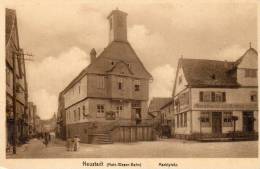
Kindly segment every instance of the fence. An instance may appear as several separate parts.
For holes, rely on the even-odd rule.
[[[115,142],[128,142],[145,141],[150,141],[155,140],[155,134],[153,130],[152,126],[144,125],[138,125],[134,126],[120,126],[113,130],[112,135],[112,140]]]

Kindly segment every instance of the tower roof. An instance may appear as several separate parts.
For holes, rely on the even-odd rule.
[[[108,20],[111,16],[111,15],[121,13],[119,14],[123,14],[127,16],[127,13],[122,11],[117,8],[117,9],[111,11],[109,15],[107,17]]]

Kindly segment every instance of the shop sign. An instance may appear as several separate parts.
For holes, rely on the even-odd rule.
[[[196,103],[194,106],[194,108],[207,109],[220,109],[237,110],[257,110],[258,108],[258,104],[256,103]]]

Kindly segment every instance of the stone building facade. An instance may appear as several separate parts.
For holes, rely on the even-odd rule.
[[[237,135],[241,136],[249,134],[258,134],[258,83],[257,79],[258,61],[258,54],[256,50],[250,47],[237,61],[233,62],[209,60],[181,58],[179,61],[174,86],[173,95],[174,101],[175,127],[174,136],[184,138],[209,137],[232,137],[231,133],[235,131]]]
[[[91,58],[91,62],[61,93],[64,100],[60,99],[59,107],[60,111],[58,115],[63,122],[63,126],[66,126],[66,137],[72,137],[78,134],[83,142],[89,142],[89,136],[96,133],[103,133],[112,128],[116,125],[137,125],[144,124],[147,118],[147,104],[149,92],[149,82],[152,77],[146,69],[131,46],[127,39],[127,24],[126,20],[127,14],[119,10],[113,10],[107,18],[109,23],[109,44],[96,58],[96,52],[93,48],[90,53]],[[64,107],[60,105],[64,103]]]
[[[6,134],[7,138],[6,139],[6,143],[13,144],[13,140],[16,139],[18,143],[20,142],[24,142],[28,135],[28,121],[27,106],[28,96],[26,76],[24,54],[23,56],[23,51],[20,46],[19,41],[17,22],[16,11],[11,9],[6,9],[5,13],[6,21],[6,27],[5,32],[6,34],[5,39],[6,55],[5,59],[6,63]],[[14,126],[14,99],[16,104],[16,126]],[[15,139],[14,131],[18,131]],[[12,83],[16,80],[16,84]]]
[[[33,102],[28,102],[28,134],[30,138],[34,137],[36,133],[35,126],[35,122],[37,114],[37,109],[36,104],[35,106]]]

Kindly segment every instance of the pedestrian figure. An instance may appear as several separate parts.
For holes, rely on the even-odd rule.
[[[79,147],[79,143],[80,139],[77,135],[74,137],[74,151],[78,151]]]
[[[44,138],[44,143],[47,148],[49,140],[48,133],[45,133]]]
[[[72,143],[71,138],[68,138],[66,142],[66,145],[67,151],[71,151],[71,141]]]
[[[74,151],[75,143],[73,138],[70,138],[70,151]]]

